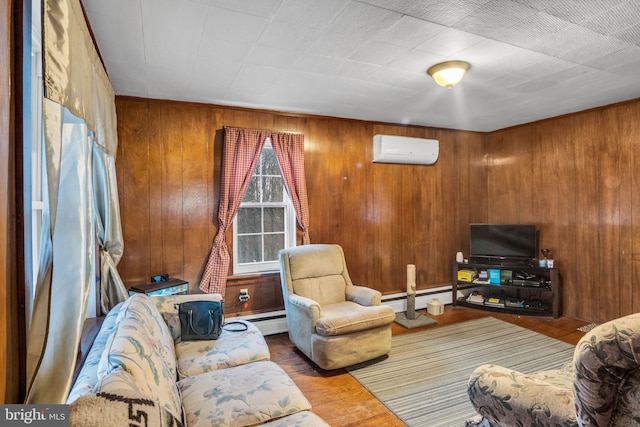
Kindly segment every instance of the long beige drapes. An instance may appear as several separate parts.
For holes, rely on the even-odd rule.
[[[27,374],[31,381],[27,397],[27,403],[64,403],[69,389],[90,288],[92,281],[91,260],[94,256],[93,215],[91,195],[91,147],[89,131],[85,123],[77,118],[65,117],[64,107],[46,99],[44,109],[47,122],[45,134],[50,136],[47,148],[47,170],[51,172],[46,178],[50,188],[55,190],[55,204],[51,202],[50,192],[44,196],[44,202],[39,271],[36,286],[33,315],[27,350]],[[61,123],[55,125],[56,119],[62,119]]]
[[[91,284],[96,270],[94,251],[96,240],[100,245],[102,264],[102,294],[111,296],[107,309],[126,296],[126,290],[115,269],[122,252],[122,246],[114,163],[117,146],[115,95],[90,36],[79,0],[45,0],[43,11],[43,51],[45,94],[44,109],[46,181],[39,268],[31,327],[27,348],[27,403],[64,403],[70,387]]]

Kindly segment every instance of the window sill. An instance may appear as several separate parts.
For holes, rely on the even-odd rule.
[[[236,284],[244,282],[254,282],[258,279],[270,278],[274,276],[279,276],[279,271],[270,271],[266,272],[256,273],[236,274],[227,277],[227,284]]]

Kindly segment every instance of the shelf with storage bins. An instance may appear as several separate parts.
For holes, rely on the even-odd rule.
[[[452,267],[452,300],[454,306],[462,306],[497,312],[505,312],[514,314],[548,316],[558,319],[561,315],[562,305],[562,286],[560,274],[558,268],[547,268],[528,266],[500,266],[484,264],[464,263],[453,262]]]

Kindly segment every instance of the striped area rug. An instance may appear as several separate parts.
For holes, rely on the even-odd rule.
[[[445,427],[464,426],[466,420],[476,414],[467,396],[467,381],[474,368],[482,364],[491,363],[515,369],[526,374],[559,367],[572,359],[574,346],[492,317],[488,317],[392,337],[392,349],[388,358],[376,363],[355,365],[346,370],[410,427]]]

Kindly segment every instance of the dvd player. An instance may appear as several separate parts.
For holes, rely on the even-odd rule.
[[[517,279],[513,279],[511,283],[512,285],[517,286],[521,286],[540,287],[542,282],[543,281],[537,280],[531,280]]]

